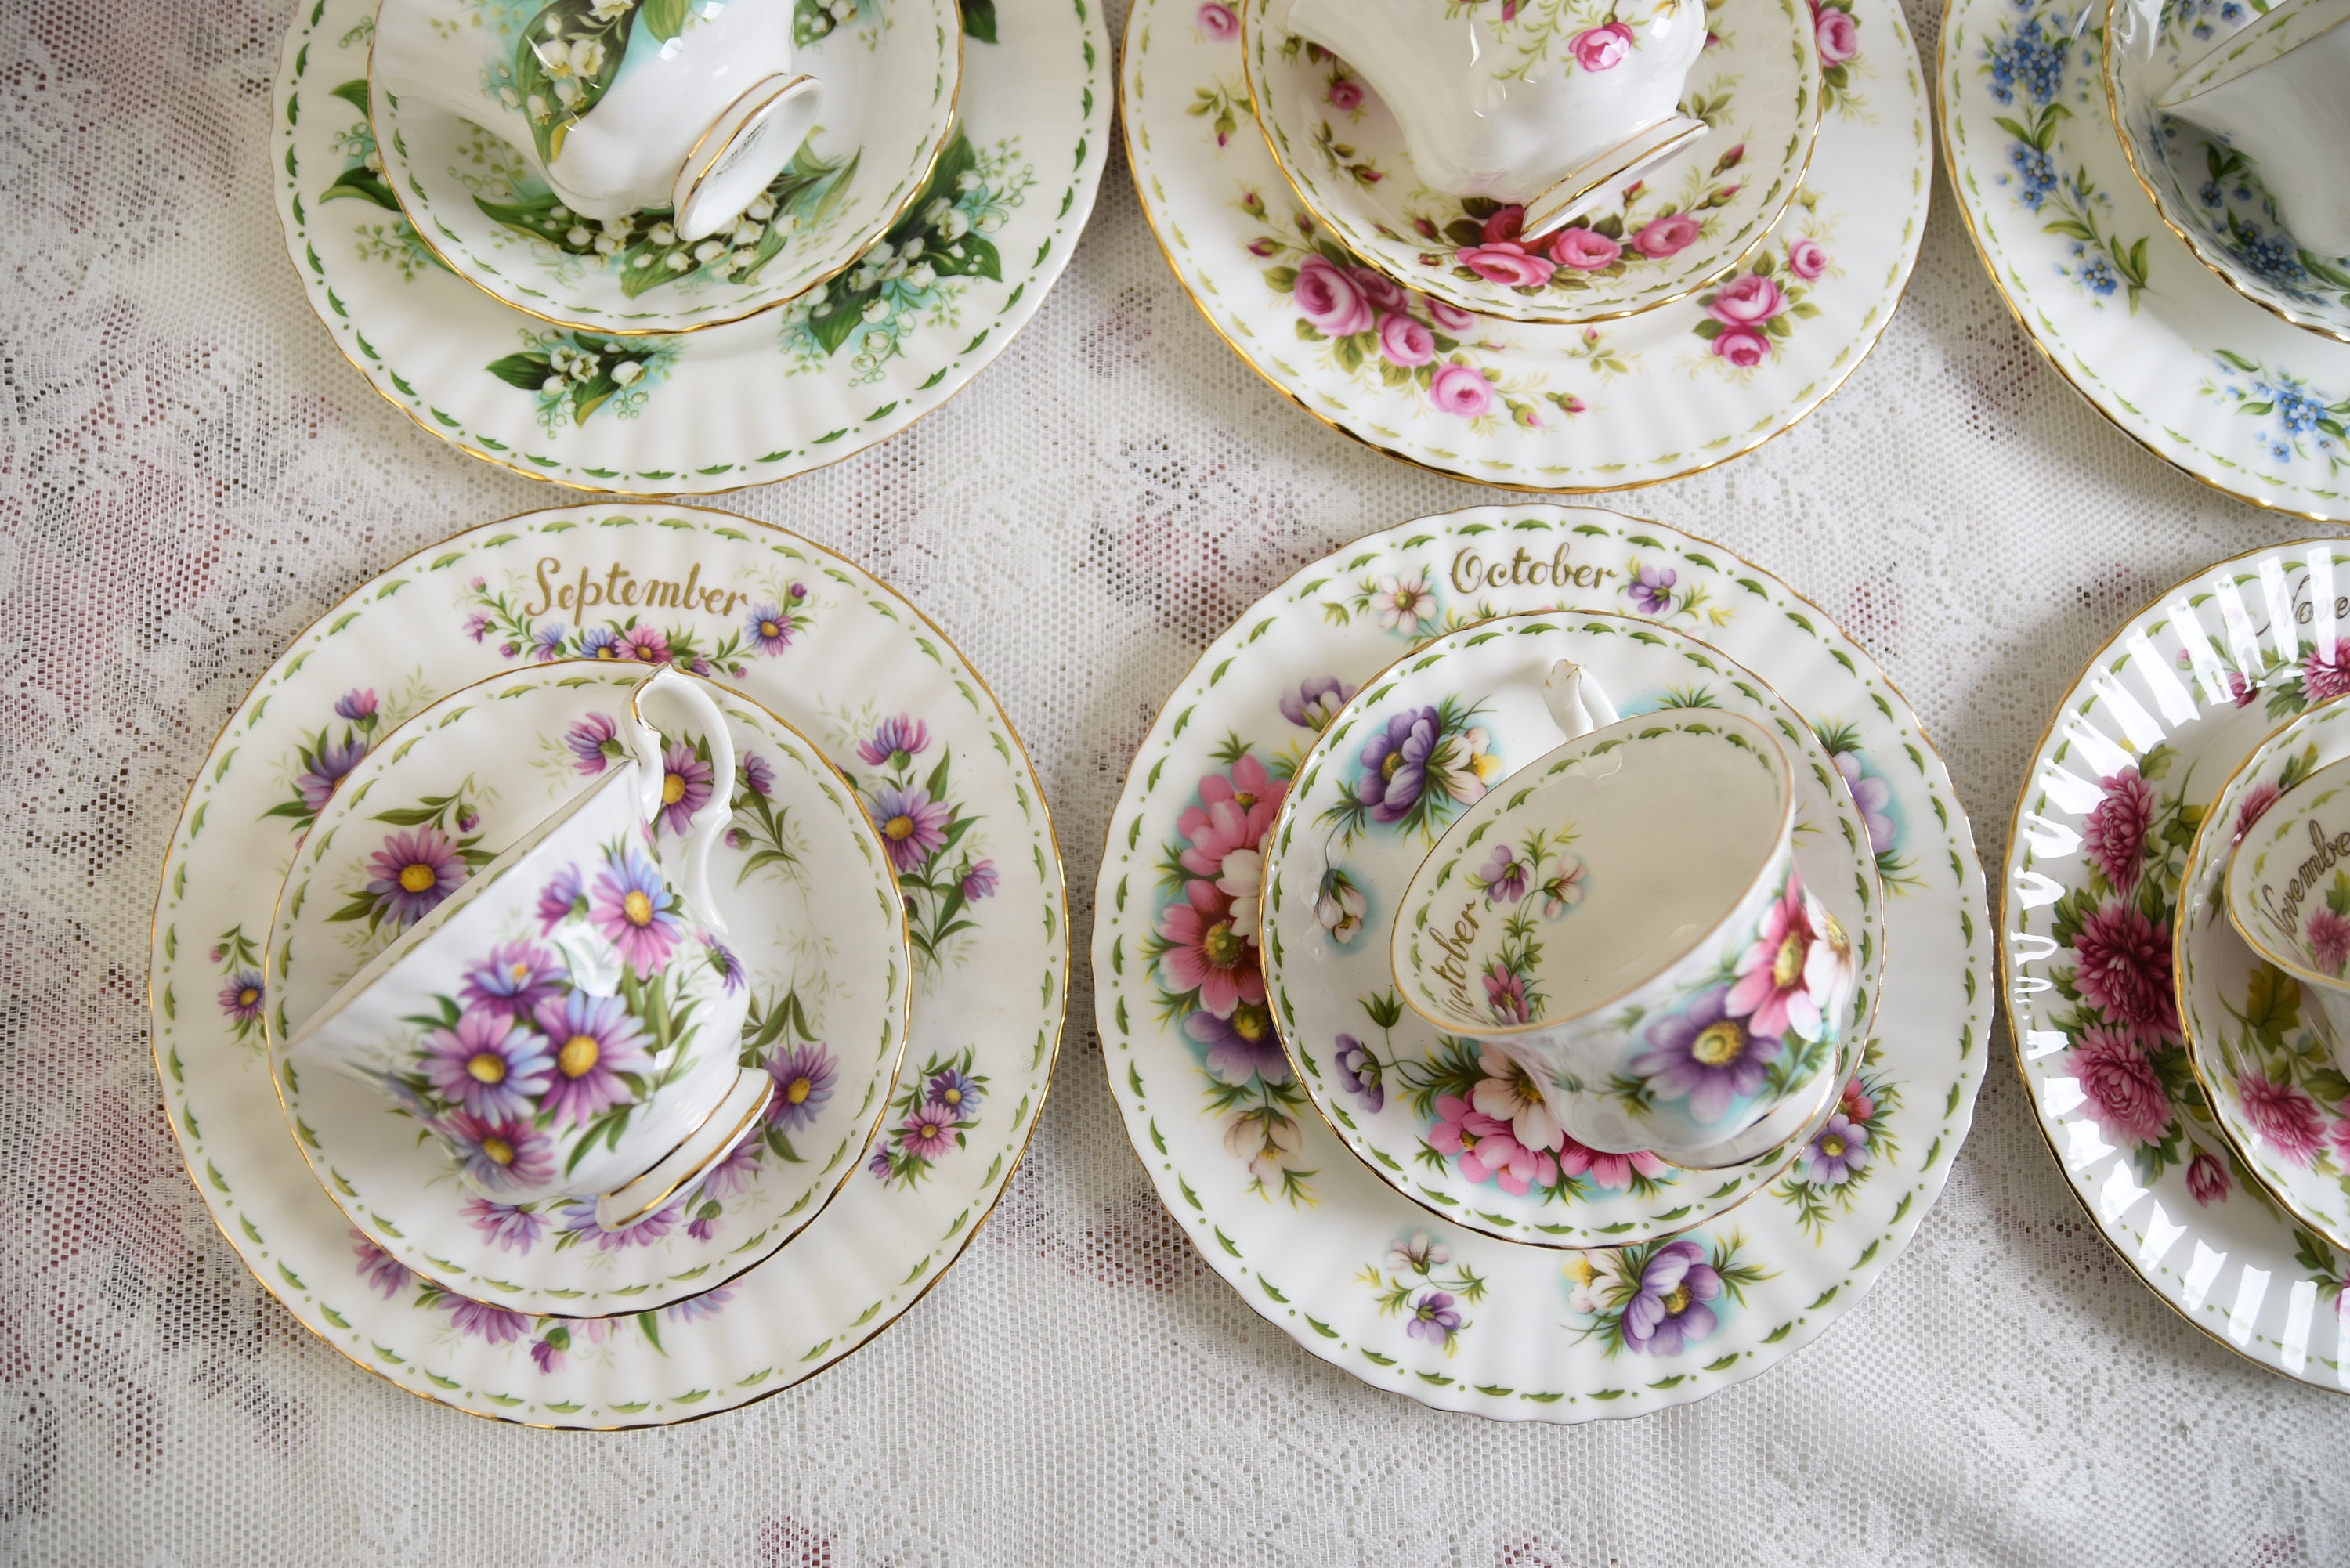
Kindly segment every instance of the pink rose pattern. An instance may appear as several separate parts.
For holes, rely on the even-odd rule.
[[[1814,240],[1804,238],[1791,242],[1783,259],[1766,250],[1749,267],[1698,299],[1707,315],[1692,330],[1709,344],[1712,356],[1734,371],[1751,370],[1770,361],[1779,343],[1792,336],[1796,320],[1819,315],[1819,308],[1807,298],[1810,281],[1827,271],[1832,262],[1828,253]]]

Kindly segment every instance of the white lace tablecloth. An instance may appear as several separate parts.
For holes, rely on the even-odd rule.
[[[362,1375],[261,1292],[215,1231],[176,1156],[147,1051],[145,971],[155,875],[189,775],[252,680],[323,606],[411,548],[466,524],[565,499],[441,446],[367,389],[307,308],[271,210],[263,122],[286,12],[276,0],[73,1],[0,7],[0,769],[8,805],[0,902],[0,1555],[57,1563],[693,1563],[792,1565],[984,1563],[2189,1563],[2263,1568],[2350,1562],[2350,1401],[2257,1370],[2178,1318],[2097,1239],[2033,1127],[2003,1034],[1957,1174],[1905,1257],[1823,1340],[1758,1379],[1689,1408],[1570,1428],[1487,1424],[1371,1391],[1305,1355],[1208,1272],[1159,1207],[1114,1114],[1082,979],[1042,1130],[999,1210],[953,1273],[878,1342],[803,1387],[715,1420],[637,1435],[539,1432],[463,1417]],[[1222,345],[1162,265],[1116,157],[1090,231],[1043,313],[968,392],[894,441],[819,473],[721,501],[858,557],[929,609],[992,681],[1038,763],[1065,846],[1081,956],[1100,841],[1132,747],[1200,647],[1296,566],[1368,530],[1492,495],[1413,472],[1345,441],[1286,405]],[[2208,559],[2309,531],[2184,479],[2109,427],[2050,372],[2008,317],[1940,190],[1916,281],[1882,345],[1834,401],[1787,436],[1719,472],[1608,502],[1713,538],[1769,566],[1871,646],[1938,740],[1995,873],[2019,769],[2079,664],[2143,600]],[[1911,22],[1931,50],[1939,16],[1913,0]]]

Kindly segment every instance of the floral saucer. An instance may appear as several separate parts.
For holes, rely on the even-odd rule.
[[[2258,1363],[2318,1386],[2350,1386],[2342,1309],[2350,1257],[2277,1210],[2227,1141],[2191,1066],[2178,1012],[2172,940],[2191,847],[2223,786],[2287,718],[2350,690],[2350,648],[2335,642],[2338,585],[2350,587],[2350,545],[2312,540],[2249,553],[2210,567],[2157,597],[2102,648],[2059,704],[2019,790],[2004,875],[2003,960],[2012,1034],[2038,1120],[2067,1182],[2121,1259],[2191,1322]]]
[[[990,362],[1034,313],[1068,260],[1096,194],[1107,130],[1107,36],[1098,12],[1033,0],[965,1],[958,127],[905,213],[850,271],[762,316],[679,335],[628,337],[556,327],[506,308],[448,271],[397,206],[367,114],[367,67],[376,0],[330,0],[297,11],[280,54],[271,164],[288,250],[320,320],[374,387],[429,431],[486,461],[579,488],[643,494],[704,493],[784,479],[852,455],[940,406]]]
[[[1068,981],[1065,892],[1050,817],[1016,736],[979,678],[916,608],[849,563],[790,533],[729,514],[632,504],[544,511],[471,529],[388,568],[333,607],[266,671],[230,720],[192,786],[163,867],[151,958],[152,1039],[167,1114],[191,1173],[229,1243],[301,1324],[360,1365],[407,1389],[474,1412],[542,1426],[660,1425],[729,1408],[796,1384],[854,1350],[897,1319],[962,1252],[1019,1162],[1050,1079]],[[723,1286],[626,1319],[543,1316],[446,1292],[377,1248],[322,1191],[284,1127],[264,1047],[261,947],[286,870],[318,809],[389,727],[447,693],[528,661],[603,651],[708,674],[785,718],[842,767],[889,847],[908,911],[915,974],[904,1070],[860,1171],[787,1249]]]
[[[2220,1130],[2269,1194],[2336,1248],[2350,1249],[2350,1081],[2338,1065],[2336,1045],[2314,1001],[2293,977],[2253,950],[2228,917],[2224,892],[2236,846],[2255,843],[2254,829],[2268,807],[2319,768],[2350,757],[2350,705],[2338,699],[2317,705],[2263,742],[2224,785],[2206,813],[2183,867],[2173,953],[2180,1024],[2192,1070]],[[2340,940],[2350,944],[2350,877],[2339,873],[2319,891]]]
[[[352,974],[501,852],[589,786],[619,757],[638,665],[565,660],[514,670],[451,694],[386,735],[330,798],[287,877],[264,960],[276,996],[265,1017],[287,1122],[322,1186],[375,1245],[442,1288],[523,1311],[583,1316],[649,1310],[724,1283],[804,1230],[848,1179],[889,1098],[904,1043],[910,975],[904,907],[876,831],[849,785],[788,724],[723,689],[713,691],[738,759],[731,831],[712,857],[712,888],[729,928],[730,966],[753,1000],[741,1046],[743,1066],[764,1067],[777,1085],[764,1127],[697,1184],[629,1231],[601,1232],[592,1202],[509,1205],[468,1194],[439,1146],[371,1089],[337,1072],[295,1073],[282,1047]],[[681,843],[712,802],[711,739],[680,718],[665,758],[678,798],[655,823],[658,837]],[[422,867],[422,892],[409,891],[400,873]]]
[[[1691,75],[1685,111],[1708,122],[1711,133],[1651,181],[1638,182],[1572,226],[1533,245],[1519,243],[1523,206],[1432,190],[1417,179],[1396,117],[1343,60],[1286,30],[1287,0],[1242,0],[1243,62],[1253,114],[1287,184],[1339,245],[1390,280],[1461,310],[1515,321],[1577,324],[1622,317],[1692,295],[1740,265],[1763,243],[1802,183],[1818,127],[1820,48],[1806,0],[1712,0],[1707,51]],[[1561,40],[1561,23],[1532,27],[1503,65],[1528,69]]]
[[[1440,639],[1376,675],[1332,717],[1292,780],[1266,838],[1261,964],[1268,1010],[1310,1098],[1348,1148],[1404,1196],[1472,1231],[1544,1246],[1611,1246],[1672,1236],[1723,1214],[1776,1178],[1816,1134],[1857,1062],[1883,953],[1881,890],[1866,825],[1836,764],[1816,736],[1755,677],[1701,643],[1629,616],[1511,616]],[[1813,1085],[1814,1115],[1777,1149],[1731,1169],[1679,1170],[1651,1154],[1603,1155],[1567,1136],[1537,1082],[1503,1052],[1445,1033],[1401,1002],[1394,988],[1386,940],[1407,886],[1446,827],[1509,773],[1556,747],[1562,737],[1544,701],[1544,679],[1560,658],[1582,667],[1626,717],[1666,709],[1716,708],[1753,718],[1785,741],[1798,766],[1797,857],[1805,879],[1851,934],[1863,981],[1848,1061],[1825,1045],[1794,1084]],[[1582,861],[1570,845],[1503,847],[1482,875],[1496,905],[1508,901],[1547,924],[1569,916],[1581,898]],[[1207,1063],[1215,1071],[1243,1042],[1245,1001],[1225,1020],[1195,1011],[1191,1033],[1218,1033]],[[1191,856],[1203,864],[1215,846],[1200,836],[1232,827],[1232,820],[1195,826]],[[1347,687],[1336,684],[1315,700],[1334,709]]]
[[[2162,222],[2215,275],[2257,305],[2307,330],[2350,343],[2350,257],[2320,255],[2296,241],[2280,219],[2277,205],[2247,157],[2157,107],[2157,102],[2218,34],[2209,5],[2163,5],[2159,0],[2106,0],[2101,61],[2109,109],[2132,172]],[[2303,11],[2259,16],[2229,39],[2250,46],[2258,36],[2310,14]]]
[[[845,17],[822,5],[802,5],[795,19],[795,67],[823,80],[827,114],[787,167],[730,232],[696,243],[678,238],[663,208],[603,223],[572,214],[504,140],[439,109],[387,95],[371,118],[385,186],[415,234],[450,268],[504,305],[560,327],[608,335],[688,331],[776,308],[844,271],[904,217],[952,132],[963,42],[954,0],[845,0]],[[510,35],[533,14],[485,5],[478,19]]]
[[[1612,323],[1568,327],[1496,321],[1402,289],[1354,257],[1295,201],[1262,139],[1240,134],[1250,113],[1237,16],[1222,0],[1135,0],[1120,75],[1128,150],[1145,212],[1180,285],[1246,362],[1305,410],[1392,457],[1481,483],[1548,491],[1613,490],[1680,476],[1733,459],[1795,423],[1838,387],[1880,335],[1900,296],[1924,232],[1929,155],[1924,82],[1899,7],[1887,0],[1820,0],[1815,22],[1845,55],[1821,79],[1822,129],[1805,186],[1738,274],[1696,297]]]
[[[1760,1373],[1848,1311],[1898,1254],[1941,1189],[1970,1120],[1990,1025],[1990,925],[1964,812],[1906,702],[1824,613],[1736,556],[1662,525],[1606,511],[1513,504],[1419,520],[1364,539],[1302,570],[1205,649],[1139,752],[1108,833],[1093,941],[1097,1017],[1110,1083],[1132,1143],[1166,1206],[1211,1266],[1309,1351],[1369,1383],[1438,1406],[1505,1418],[1570,1421],[1640,1413],[1700,1397]],[[1786,1172],[1736,1210],[1671,1240],[1577,1251],[1515,1244],[1433,1216],[1347,1153],[1284,1061],[1208,1056],[1215,1025],[1264,983],[1253,954],[1234,968],[1232,1002],[1193,992],[1181,955],[1196,928],[1184,916],[1232,898],[1218,884],[1243,879],[1314,740],[1337,711],[1334,691],[1367,682],[1404,653],[1495,615],[1544,611],[1628,613],[1664,627],[1696,627],[1805,717],[1853,788],[1885,888],[1884,961],[1877,1033],[1829,1122]],[[1214,832],[1225,801],[1247,811],[1243,836]]]
[[[1996,288],[2057,370],[2126,434],[2199,480],[2252,503],[2322,519],[2349,516],[2350,348],[2244,306],[2241,296],[2171,235],[2135,177],[2115,127],[2095,44],[2074,36],[2079,8],[2051,0],[1948,0],[1937,73],[1944,152],[1962,214]],[[2189,36],[2217,37],[2253,12],[2220,0],[2191,0]]]

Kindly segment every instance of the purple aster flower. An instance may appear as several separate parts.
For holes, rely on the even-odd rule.
[[[868,1170],[874,1177],[886,1182],[891,1178],[893,1171],[890,1156],[886,1147],[878,1147],[868,1163]]]
[[[463,972],[460,995],[468,1007],[478,1007],[521,1020],[527,1019],[542,1002],[556,995],[562,970],[545,949],[526,940],[494,946],[484,960]]]
[[[984,1091],[979,1083],[957,1068],[951,1067],[929,1078],[926,1090],[927,1104],[951,1112],[958,1120],[967,1120],[977,1112],[984,1097]]]
[[[379,718],[379,703],[376,691],[372,689],[355,689],[335,702],[334,711],[338,716],[365,729],[371,729]]]
[[[494,1202],[477,1196],[469,1196],[461,1208],[465,1217],[484,1238],[498,1248],[524,1255],[530,1251],[545,1230],[545,1221],[539,1214],[530,1210]]]
[[[378,916],[391,919],[397,929],[411,926],[440,904],[465,880],[469,872],[453,841],[434,826],[425,826],[391,835],[369,859],[370,878],[365,890],[375,898]]]
[[[554,1142],[523,1118],[490,1122],[458,1109],[437,1125],[458,1152],[465,1176],[479,1187],[495,1191],[538,1187],[555,1176]]]
[[[1230,1085],[1245,1085],[1254,1076],[1270,1085],[1288,1082],[1292,1072],[1273,1024],[1272,1015],[1263,1002],[1237,1002],[1228,1017],[1202,1010],[1186,1019],[1185,1033],[1207,1048],[1206,1064],[1210,1071]]]
[[[584,912],[585,896],[582,875],[575,865],[560,870],[541,891],[537,906],[543,933],[549,932],[573,915]]]
[[[1442,736],[1438,710],[1429,705],[1392,716],[1384,730],[1373,733],[1359,754],[1363,773],[1356,786],[1357,798],[1380,824],[1392,824],[1402,820],[1418,805],[1428,784],[1427,766]]]
[[[1669,1100],[1687,1097],[1689,1116],[1703,1125],[1719,1121],[1734,1103],[1754,1094],[1762,1084],[1767,1064],[1779,1057],[1784,1044],[1778,1036],[1751,1032],[1752,1017],[1731,1017],[1726,1012],[1731,988],[1720,986],[1699,996],[1684,1012],[1652,1023],[1644,1033],[1650,1048],[1634,1056],[1628,1065],[1659,1097]]]
[[[358,1272],[369,1286],[380,1291],[388,1300],[395,1298],[409,1283],[412,1276],[411,1271],[377,1245],[360,1231],[354,1228],[348,1231],[353,1242],[352,1250],[359,1262]]]
[[[471,639],[478,643],[483,641],[492,620],[486,612],[477,612],[469,617],[464,624],[464,631]]]
[[[366,755],[368,745],[365,740],[355,739],[341,742],[323,742],[313,755],[305,753],[308,765],[296,779],[296,786],[306,805],[315,811],[323,807],[340,783]]]
[[[998,889],[1000,878],[991,858],[983,858],[966,867],[961,879],[960,888],[966,901],[972,902],[993,896]]]
[[[1337,1036],[1334,1062],[1348,1092],[1356,1096],[1367,1112],[1376,1113],[1384,1107],[1383,1071],[1365,1043],[1349,1034],[1342,1033]]]
[[[502,1306],[452,1294],[444,1298],[451,1306],[452,1324],[461,1335],[480,1337],[492,1345],[504,1345],[526,1336],[532,1321],[526,1314]]]
[[[667,965],[683,931],[674,893],[653,861],[631,843],[611,857],[598,879],[591,917],[629,963],[646,975],[657,973]]]
[[[827,1046],[816,1042],[783,1049],[771,1058],[765,1067],[775,1085],[767,1111],[768,1124],[786,1132],[813,1124],[832,1095],[837,1075],[837,1065]]]
[[[1672,598],[1671,591],[1677,581],[1677,572],[1666,567],[1643,566],[1638,568],[1633,579],[1626,585],[1625,591],[1641,614],[1653,617],[1666,613],[1671,607]]]
[[[613,719],[602,713],[590,713],[574,723],[565,733],[565,743],[575,757],[574,769],[583,776],[593,776],[602,773],[609,762],[623,759],[628,753],[618,738],[618,726]]]
[[[631,626],[621,636],[615,656],[623,659],[650,664],[668,663],[672,659],[672,651],[664,632],[652,625]]]
[[[1408,1336],[1426,1339],[1434,1344],[1443,1345],[1462,1326],[1463,1318],[1454,1306],[1454,1297],[1441,1291],[1429,1290],[1412,1303],[1411,1314],[1404,1326]]]
[[[664,1316],[673,1323],[689,1324],[718,1314],[733,1297],[735,1287],[730,1284],[722,1286],[670,1305],[663,1309]]]
[[[562,622],[549,622],[539,627],[534,633],[532,639],[532,657],[537,662],[550,662],[561,658],[567,629]]]
[[[584,657],[605,660],[618,660],[629,657],[622,646],[617,633],[608,628],[595,628],[582,633],[579,650]]]
[[[901,1151],[925,1161],[936,1161],[954,1147],[958,1133],[955,1125],[957,1118],[941,1106],[924,1106],[900,1126],[897,1136]]]
[[[530,1354],[542,1374],[552,1374],[565,1367],[570,1342],[567,1331],[556,1326],[545,1338],[533,1342]]]
[[[553,1066],[546,1042],[522,1026],[504,1010],[472,1009],[463,1013],[454,1029],[437,1028],[426,1035],[421,1064],[425,1077],[443,1099],[456,1104],[483,1124],[529,1121],[536,1099],[546,1089]]]
[[[764,758],[754,753],[744,752],[740,756],[740,772],[744,785],[754,794],[764,797],[773,793],[775,774],[772,765]]]
[[[599,1251],[624,1251],[632,1247],[648,1246],[666,1237],[684,1217],[686,1199],[681,1198],[620,1231],[606,1231],[598,1223],[596,1204],[589,1200],[577,1200],[567,1208],[563,1218],[564,1229],[594,1244]]]
[[[892,865],[900,874],[918,871],[945,841],[945,831],[951,820],[953,809],[942,802],[934,802],[925,789],[885,785],[873,794],[868,814],[884,840]]]
[[[1704,1249],[1696,1241],[1681,1240],[1665,1243],[1649,1258],[1641,1273],[1638,1293],[1623,1311],[1622,1328],[1624,1342],[1637,1352],[1669,1356],[1708,1337],[1718,1324],[1715,1312],[1708,1303],[1721,1297],[1724,1287],[1719,1274],[1705,1260]]]
[[[709,962],[721,977],[723,988],[725,993],[732,994],[742,990],[745,982],[745,972],[742,961],[730,947],[713,937],[703,935],[702,939]]]
[[[706,1200],[698,1205],[686,1228],[687,1233],[695,1242],[708,1243],[717,1233],[723,1215],[721,1206],[715,1201]]]
[[[244,970],[235,973],[219,993],[220,1005],[228,1017],[241,1024],[257,1020],[262,1012],[265,993],[263,977],[256,971]]]
[[[771,604],[753,607],[746,623],[750,638],[763,654],[773,656],[781,655],[789,645],[798,629],[797,623],[787,610]]]
[[[754,1135],[742,1139],[724,1158],[706,1168],[699,1186],[699,1192],[704,1199],[723,1201],[749,1190],[756,1179],[765,1147],[764,1141]],[[707,1240],[707,1235],[698,1235],[697,1239]]]
[[[1318,732],[1325,730],[1357,690],[1329,675],[1307,678],[1295,691],[1281,697],[1278,707],[1284,717],[1295,725]]]
[[[648,1073],[652,1065],[641,1030],[619,997],[598,997],[577,991],[541,1003],[534,1018],[553,1049],[552,1069],[540,1109],[560,1125],[585,1126],[608,1106],[633,1102],[637,1095],[621,1075]]]
[[[897,717],[883,721],[870,738],[858,744],[858,754],[868,766],[903,768],[931,742],[926,724],[905,714]]]
[[[1865,1130],[1855,1127],[1844,1113],[1834,1114],[1804,1151],[1804,1179],[1815,1185],[1828,1187],[1844,1185],[1868,1164],[1869,1151]]]
[[[1497,907],[1503,903],[1516,903],[1524,898],[1528,887],[1530,867],[1506,845],[1496,845],[1485,865],[1471,873],[1471,880],[1484,888],[1489,907]]]
[[[659,824],[681,837],[689,831],[694,814],[711,799],[713,771],[691,744],[680,742],[670,744],[664,752],[664,773]]]

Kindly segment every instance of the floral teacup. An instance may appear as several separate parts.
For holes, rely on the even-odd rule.
[[[1454,824],[1412,879],[1391,936],[1390,964],[1405,1003],[1450,1033],[1494,1044],[1558,1086],[1559,1116],[1576,1141],[1607,1153],[1647,1149],[1673,1163],[1711,1167],[1744,1158],[1812,1107],[1806,1095],[1848,1023],[1858,985],[1851,940],[1804,885],[1792,851],[1794,784],[1784,754],[1766,729],[1740,714],[1676,709],[1607,724],[1556,748],[1493,790]],[[1555,861],[1573,874],[1538,887],[1516,885],[1522,868]],[[1536,920],[1536,903],[1566,917],[1562,925]]]
[[[2158,107],[2208,131],[2254,161],[2297,240],[2319,252],[2350,254],[2350,176],[2343,170],[2342,152],[2350,146],[2350,0],[2286,0],[2252,25],[2224,39],[2186,70],[2158,101]]]
[[[2228,869],[2225,896],[2230,919],[2257,954],[2299,980],[2318,999],[2338,1054],[2350,1038],[2350,759],[2319,768],[2277,798],[2243,836]]]
[[[1677,105],[1710,30],[1702,0],[1584,0],[1523,9],[1506,0],[1294,0],[1286,29],[1346,59],[1391,109],[1402,130],[1419,179],[1431,187],[1457,194],[1489,196],[1525,206],[1522,234],[1535,239],[1560,228],[1617,187],[1640,179],[1708,133],[1705,122],[1680,112]]]
[[[664,670],[630,693],[630,722],[611,742],[627,760],[434,904],[301,1024],[283,1052],[287,1071],[328,1066],[372,1085],[449,1147],[463,1184],[488,1199],[511,1205],[558,1198],[594,1199],[599,1226],[619,1231],[645,1217],[752,1131],[774,1087],[770,1075],[737,1064],[748,996],[731,978],[723,922],[708,896],[708,861],[727,818],[713,811],[694,829],[675,875],[660,861],[652,822],[671,803],[660,735],[642,717],[648,695],[683,703],[711,739],[712,797],[731,799],[735,763],[723,717],[707,693],[687,675]],[[386,876],[421,900],[449,871],[421,857]],[[338,793],[312,829],[317,836],[337,833],[356,805]],[[396,762],[398,732],[381,743]]]
[[[794,5],[788,0],[564,0],[515,11],[465,0],[381,0],[369,73],[374,91],[427,100],[506,140],[573,212],[588,219],[617,219],[643,209],[672,207],[677,234],[695,241],[732,226],[788,163],[817,119],[824,94],[814,78],[793,72]]]

